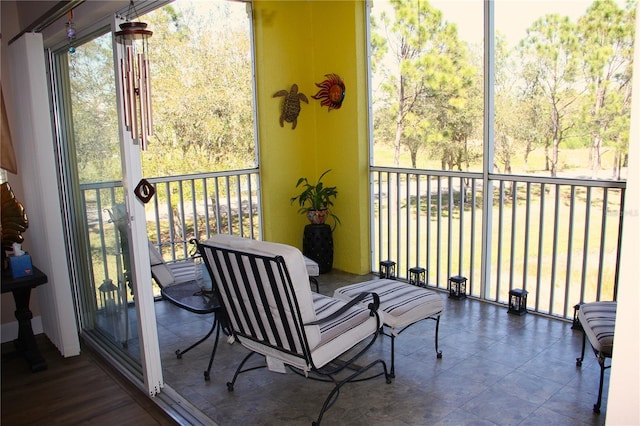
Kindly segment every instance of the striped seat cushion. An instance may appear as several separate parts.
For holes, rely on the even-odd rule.
[[[375,279],[370,281],[354,284],[339,288],[334,293],[334,297],[339,299],[348,300],[363,292],[374,292],[380,296],[380,308],[384,313],[384,323],[393,331],[442,312],[444,308],[444,303],[441,295],[436,292],[395,280],[385,279]],[[371,296],[363,301],[363,303],[371,303]]]
[[[579,320],[588,339],[594,350],[601,353],[605,357],[611,357],[612,354],[617,302],[593,302],[582,304],[579,309],[578,314]]]

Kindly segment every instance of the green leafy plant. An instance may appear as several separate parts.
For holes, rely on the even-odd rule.
[[[315,184],[310,183],[307,177],[302,177],[297,181],[296,188],[303,188],[302,192],[290,199],[291,204],[298,203],[300,207],[298,211],[300,214],[304,214],[313,222],[311,215],[315,215],[314,211],[321,211],[326,210],[328,216],[332,217],[337,225],[341,220],[329,210],[329,206],[333,206],[333,201],[337,196],[338,192],[335,186],[325,186],[321,179],[332,170],[330,169],[322,173]]]

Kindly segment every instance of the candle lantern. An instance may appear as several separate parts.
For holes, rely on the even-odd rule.
[[[452,298],[459,299],[466,298],[466,287],[467,277],[457,275],[450,277],[449,282],[448,291],[449,289],[449,297]]]
[[[415,285],[421,287],[426,287],[426,272],[425,268],[419,267],[413,267],[409,269],[409,284]]]
[[[395,269],[396,263],[390,260],[385,260],[380,262],[379,267],[379,274],[380,278],[395,279]]]
[[[521,316],[526,314],[527,312],[526,308],[528,291],[521,289],[513,289],[509,291],[509,304],[508,313]]]
[[[100,292],[100,298],[102,307],[107,314],[112,314],[116,312],[116,300],[118,288],[114,284],[112,280],[107,278],[103,282],[98,288]]]

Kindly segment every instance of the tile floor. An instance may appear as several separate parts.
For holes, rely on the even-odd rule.
[[[571,329],[571,324],[530,314],[520,317],[506,314],[506,307],[470,300],[449,300],[444,292],[445,308],[440,324],[439,345],[444,357],[437,360],[434,345],[435,322],[428,320],[415,324],[396,339],[396,377],[390,385],[382,378],[346,385],[334,405],[325,414],[322,424],[330,425],[605,425],[609,370],[607,370],[601,415],[593,414],[592,407],[597,398],[599,367],[590,348],[581,369],[575,366],[575,359],[581,353],[582,333]],[[262,369],[240,375],[233,392],[227,392],[226,383],[247,351],[238,344],[230,345],[221,338],[209,383],[203,377],[213,340],[204,343],[177,360],[174,351],[186,346],[207,332],[211,325],[211,318],[182,311],[165,302],[159,302],[156,308],[165,381],[212,420],[213,425],[287,425],[310,424],[316,417],[331,385],[301,378],[294,374],[278,374]],[[336,287],[371,278],[338,273],[320,275],[320,292],[331,295]],[[369,356],[389,360],[390,339],[385,337],[374,344]]]

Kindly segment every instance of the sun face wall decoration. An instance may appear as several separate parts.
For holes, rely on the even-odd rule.
[[[316,83],[316,86],[321,89],[316,94],[311,97],[314,99],[321,100],[321,106],[327,106],[329,112],[333,109],[339,109],[342,105],[345,95],[345,85],[341,78],[336,74],[326,74],[327,79],[320,83]]]

